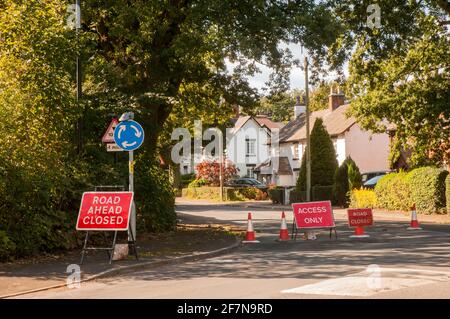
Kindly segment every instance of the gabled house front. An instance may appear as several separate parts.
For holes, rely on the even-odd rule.
[[[339,165],[349,156],[354,160],[362,173],[378,171],[385,171],[389,169],[388,159],[390,139],[387,133],[376,134],[363,130],[353,117],[347,117],[346,113],[350,107],[342,93],[330,91],[328,109],[318,110],[310,114],[310,129],[312,130],[316,118],[322,118],[325,127],[333,141]],[[260,179],[269,179],[274,183],[281,186],[294,186],[298,178],[302,157],[306,146],[306,136],[305,113],[296,114],[294,119],[281,129],[279,133],[279,148],[271,142],[271,158],[256,167]],[[298,102],[295,110],[299,108]]]

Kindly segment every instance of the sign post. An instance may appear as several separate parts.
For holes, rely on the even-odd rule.
[[[316,202],[312,202],[296,203],[292,204],[294,216],[293,226],[292,239],[296,239],[298,232],[302,229],[307,232],[312,230],[323,229],[330,229],[330,239],[333,229],[337,240],[337,234],[331,203],[330,201],[318,201]]]
[[[129,191],[134,193],[134,150],[138,149],[142,144],[144,140],[144,131],[141,125],[133,120],[134,116],[133,112],[127,112],[122,115],[119,120],[120,121],[117,125],[114,131],[114,140],[117,145],[122,149],[129,152]],[[130,219],[131,228],[131,232],[129,232],[129,240],[133,238],[131,238],[132,233],[136,239],[136,213],[135,204],[133,201],[132,206],[132,211]]]

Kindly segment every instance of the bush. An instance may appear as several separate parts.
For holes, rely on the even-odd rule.
[[[334,181],[334,175],[338,165],[335,150],[331,139],[323,124],[323,120],[319,118],[315,121],[311,136],[311,187],[318,186],[324,186],[333,185]],[[306,191],[306,151],[305,151],[302,158],[301,166],[297,183],[297,191]]]
[[[5,231],[0,231],[0,260],[6,260],[10,259],[11,256],[14,255],[15,249],[16,247],[14,243],[7,235]]]
[[[392,210],[401,210],[408,211],[413,203],[411,196],[410,185],[406,178],[407,174],[404,172],[399,173],[391,173],[386,175],[379,179],[375,187],[375,192],[377,201],[377,205],[381,208]]]
[[[295,190],[290,191],[289,196],[289,202],[290,204],[294,203],[305,202],[306,200],[306,191],[298,191],[294,189]]]
[[[423,167],[421,168],[415,169],[408,173],[406,179],[410,186],[411,198],[410,204],[415,203],[418,212],[426,214],[439,213],[445,213],[446,209],[445,188],[445,180],[449,173],[445,170],[439,168],[429,167]]]
[[[272,201],[272,203],[277,204],[283,204],[284,196],[284,188],[280,187],[276,187],[268,190],[268,195],[269,197]]]
[[[148,232],[161,232],[174,229],[176,224],[175,201],[174,193],[170,183],[168,173],[162,170],[157,162],[151,160],[145,153],[141,153],[136,164],[136,186],[135,197],[137,212],[137,225],[143,228],[141,231]]]
[[[211,161],[205,160],[196,166],[197,173],[196,178],[199,179],[203,179],[207,181],[207,185],[214,186],[220,186],[220,167],[219,162],[215,160]],[[224,158],[222,165],[222,171],[223,183],[225,183],[237,174],[237,169],[235,165],[230,161]]]
[[[183,189],[183,197],[185,197],[195,199],[217,200],[220,200],[220,187],[203,186],[201,187],[189,187],[185,189]]]
[[[446,199],[447,213],[450,214],[450,174],[448,174],[446,178],[446,183],[445,187],[446,191]]]
[[[204,186],[208,184],[207,180],[200,178],[201,179],[196,179],[190,182],[188,186],[188,188],[193,188],[200,187]]]
[[[337,204],[342,207],[347,207],[349,203],[350,199],[350,190],[362,187],[362,178],[359,169],[356,164],[351,158],[352,157],[347,157],[344,161],[341,166],[337,168],[335,173],[334,178],[333,192],[336,203]]]
[[[191,173],[189,174],[185,174],[181,175],[181,187],[187,187],[190,183],[196,179],[195,174],[196,173]]]
[[[323,201],[328,200],[333,201],[333,187],[334,186],[331,185],[327,186],[316,186],[312,187],[312,201]]]
[[[374,190],[368,189],[353,189],[350,193],[350,205],[348,205],[352,208],[376,208],[377,206],[377,198]]]

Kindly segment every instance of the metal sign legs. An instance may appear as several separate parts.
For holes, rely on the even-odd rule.
[[[292,234],[291,236],[292,240],[296,240],[299,232],[300,232],[301,229],[297,228],[296,221],[294,217],[292,228]],[[330,227],[329,230],[330,230],[329,237],[331,240],[333,231],[334,231],[336,241],[338,238],[336,227]],[[311,231],[314,231],[316,229],[311,229]],[[305,231],[308,231],[308,229],[305,229]]]

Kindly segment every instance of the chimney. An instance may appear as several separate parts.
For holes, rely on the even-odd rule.
[[[345,104],[345,96],[341,91],[338,85],[338,91],[336,91],[334,89],[334,85],[331,85],[330,89],[329,102],[329,107],[330,111],[334,111],[336,109],[340,106],[344,104]]]
[[[306,106],[304,102],[302,103],[300,100],[300,96],[298,96],[296,97],[297,101],[294,107],[294,119],[296,119],[301,114],[306,112]]]

